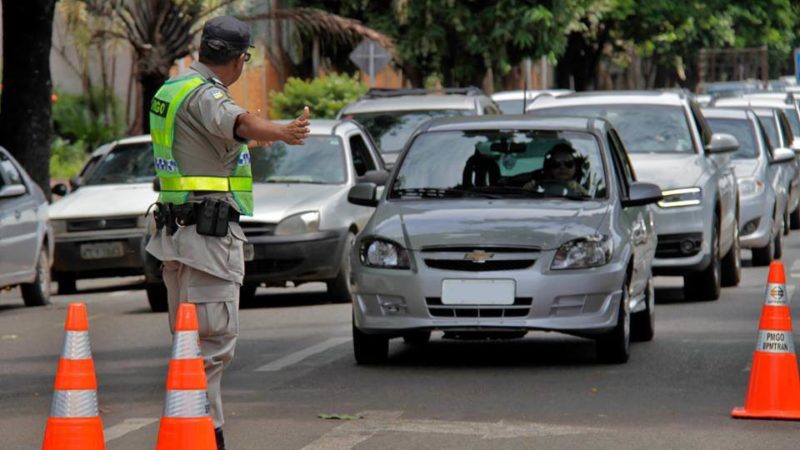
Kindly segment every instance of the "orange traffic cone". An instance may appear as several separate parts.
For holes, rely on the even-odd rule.
[[[754,353],[749,387],[744,408],[734,408],[731,415],[735,418],[778,419],[800,420],[800,378],[792,334],[792,328],[785,281],[784,265],[776,260],[770,266],[765,302],[762,308],[757,346]]]
[[[163,416],[161,420],[156,450],[216,450],[217,448],[212,418],[210,417],[207,393],[207,382],[203,360],[200,353],[197,315],[195,304],[181,303],[177,314],[171,361],[168,374],[166,403]]]
[[[97,386],[88,333],[88,322],[85,303],[69,304],[65,328],[65,340],[57,370],[54,389],[54,395],[44,437],[42,450],[105,450],[102,421],[99,415],[96,390]]]

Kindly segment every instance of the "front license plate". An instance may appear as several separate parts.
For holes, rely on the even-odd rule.
[[[114,258],[123,257],[125,254],[125,247],[123,242],[119,241],[114,241],[112,242],[106,242],[82,244],[80,247],[80,255],[82,259],[89,260]]]
[[[248,243],[244,243],[243,250],[243,255],[244,261],[253,261],[255,256],[254,245]]]
[[[466,280],[442,280],[442,293],[441,300],[443,305],[513,305],[515,297],[515,280],[476,280],[472,279]]]

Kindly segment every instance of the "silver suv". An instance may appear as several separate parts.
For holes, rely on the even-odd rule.
[[[453,116],[472,116],[492,114],[501,114],[501,110],[496,103],[477,88],[450,88],[437,90],[415,89],[371,89],[363,96],[340,111],[339,118],[350,118],[362,124],[368,131],[376,142],[384,161],[388,167],[392,166],[411,135],[418,126],[431,118]]]
[[[714,134],[706,122],[696,102],[684,92],[621,91],[617,92],[580,93],[556,97],[542,97],[529,106],[528,113],[537,117],[568,116],[600,117],[611,122],[619,132],[640,179],[658,184],[665,195],[655,211],[658,246],[653,266],[655,275],[679,275],[684,277],[685,297],[712,300],[719,299],[721,285],[736,286],[742,277],[738,235],[739,207],[738,189],[730,154],[738,148],[738,142],[730,134]]]

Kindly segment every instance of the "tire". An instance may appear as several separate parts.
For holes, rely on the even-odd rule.
[[[648,281],[645,293],[646,297],[645,300],[646,310],[631,314],[631,340],[639,342],[651,341],[654,337],[655,329],[655,298],[652,275]]]
[[[796,230],[800,229],[800,206],[798,206],[794,211],[790,213],[789,217],[790,229],[795,230]]]
[[[404,343],[410,346],[422,346],[430,342],[431,335],[431,331],[415,331],[403,335]]]
[[[774,242],[774,259],[780,259],[782,256],[782,246],[783,234],[779,232],[775,237]]]
[[[385,362],[388,359],[389,337],[381,335],[370,335],[362,332],[353,324],[352,329],[354,354],[357,365],[365,365],[380,364]]]
[[[790,215],[787,209],[783,217],[783,228],[782,226],[783,234],[784,236],[788,236],[790,233],[791,228],[790,227]]]
[[[622,288],[623,293],[620,302],[618,313],[617,323],[613,330],[598,339],[596,343],[598,361],[603,363],[616,364],[621,364],[628,361],[630,354],[631,326],[631,316],[629,312],[629,302],[630,298],[629,285],[629,280],[630,276],[627,276]]]
[[[754,266],[768,266],[775,258],[775,241],[777,239],[770,239],[769,243],[765,246],[760,248],[752,248],[752,260]]]
[[[76,280],[73,276],[63,275],[59,275],[56,279],[58,285],[58,289],[57,291],[58,295],[69,295],[77,293]]]
[[[355,241],[355,234],[349,233],[344,246],[341,259],[339,272],[336,278],[327,282],[327,293],[330,301],[334,303],[348,303],[352,302],[352,294],[350,288],[350,275],[351,271],[350,262],[350,253]]]
[[[148,301],[152,312],[166,312],[168,309],[168,296],[166,286],[162,283],[147,283],[145,287]]]
[[[721,286],[726,287],[732,287],[736,286],[740,283],[742,276],[741,253],[741,249],[739,239],[739,223],[737,218],[734,222],[733,243],[728,253],[722,260],[722,269]]]
[[[252,307],[256,305],[256,293],[258,286],[257,284],[243,284],[240,288],[240,292],[239,299],[240,307]]]
[[[684,297],[689,298],[695,297],[702,300],[713,301],[719,299],[721,292],[721,276],[720,245],[718,235],[719,231],[718,228],[719,221],[715,220],[716,225],[712,230],[711,248],[712,252],[711,257],[711,261],[706,269],[698,273],[684,276]]]
[[[36,306],[45,306],[51,304],[50,293],[51,284],[49,259],[47,251],[43,246],[38,257],[36,265],[36,275],[32,283],[25,283],[20,285],[23,300],[25,305],[29,307]]]

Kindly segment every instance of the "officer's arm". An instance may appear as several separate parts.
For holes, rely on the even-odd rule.
[[[309,133],[308,109],[306,108],[302,116],[286,125],[280,125],[262,118],[252,113],[246,113],[240,114],[237,118],[235,126],[235,133],[238,137],[250,140],[271,142],[280,140],[292,145],[297,145],[302,144],[304,139]]]

